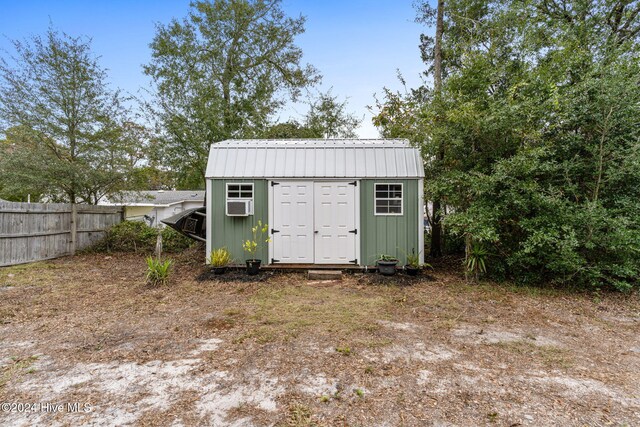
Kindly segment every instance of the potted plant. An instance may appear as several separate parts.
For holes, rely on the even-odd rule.
[[[219,248],[212,251],[209,258],[209,263],[211,264],[214,274],[224,274],[226,271],[228,266],[232,261],[231,255],[225,247]]]
[[[412,251],[412,253],[407,255],[407,263],[405,266],[405,270],[408,275],[413,276],[417,276],[421,268],[421,265],[419,261],[419,255]]]
[[[398,262],[398,259],[392,256],[383,254],[379,258],[376,262],[377,267],[380,274],[385,275],[394,275],[396,271],[396,266]]]
[[[261,220],[259,220],[257,225],[252,228],[252,239],[243,242],[243,249],[252,257],[246,260],[247,273],[250,275],[257,275],[259,271],[261,263],[261,259],[256,259],[256,254],[260,244],[267,243],[271,240],[268,236],[265,240],[265,235],[268,231],[268,224],[263,224]]]

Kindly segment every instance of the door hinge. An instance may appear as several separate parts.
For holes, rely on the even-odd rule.
[[[276,230],[272,228],[271,231],[272,234],[277,233],[281,232],[278,230]]]
[[[349,233],[357,234],[357,229],[353,229],[355,230],[350,230]]]
[[[277,260],[273,258],[271,260],[272,265],[274,263],[280,262],[280,260]]]
[[[272,187],[276,185],[279,185],[279,183],[274,181],[271,181],[271,185]]]
[[[351,263],[358,264],[358,260],[356,259],[352,260],[348,262]]]
[[[354,182],[350,182],[349,185],[357,186],[357,181],[352,181]]]

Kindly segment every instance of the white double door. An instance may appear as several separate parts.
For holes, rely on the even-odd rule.
[[[357,235],[357,206],[356,199],[357,187],[354,182],[342,181],[273,181],[272,202],[272,251],[274,263],[341,264],[353,263],[356,259]]]

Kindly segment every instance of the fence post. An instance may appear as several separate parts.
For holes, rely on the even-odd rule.
[[[72,256],[75,255],[77,244],[77,206],[74,202],[71,205],[71,221],[70,225],[71,241],[71,248],[70,252]]]
[[[162,236],[161,229],[157,229],[158,231],[155,252],[157,261],[158,260],[160,260],[162,251],[162,243],[163,241]]]

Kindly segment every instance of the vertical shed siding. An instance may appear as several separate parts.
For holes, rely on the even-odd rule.
[[[361,180],[360,207],[361,229],[361,265],[373,265],[380,254],[386,254],[396,256],[403,264],[407,261],[405,253],[410,254],[414,249],[416,254],[423,249],[418,247],[419,243],[418,228],[418,216],[421,211],[418,205],[418,180],[410,179],[367,179]],[[403,216],[376,216],[374,210],[374,183],[403,183]]]
[[[230,180],[212,179],[212,195],[211,200],[207,200],[207,204],[211,204],[212,215],[208,226],[211,227],[212,237],[211,250],[225,246],[234,259],[235,263],[242,264],[249,256],[242,250],[242,241],[252,238],[251,229],[260,219],[264,223],[268,221],[267,180],[229,179]],[[237,183],[239,182],[254,183],[254,214],[246,217],[228,217],[225,212],[226,194],[226,183]],[[262,241],[261,248],[256,255],[264,264],[268,264],[268,253],[267,244]]]

